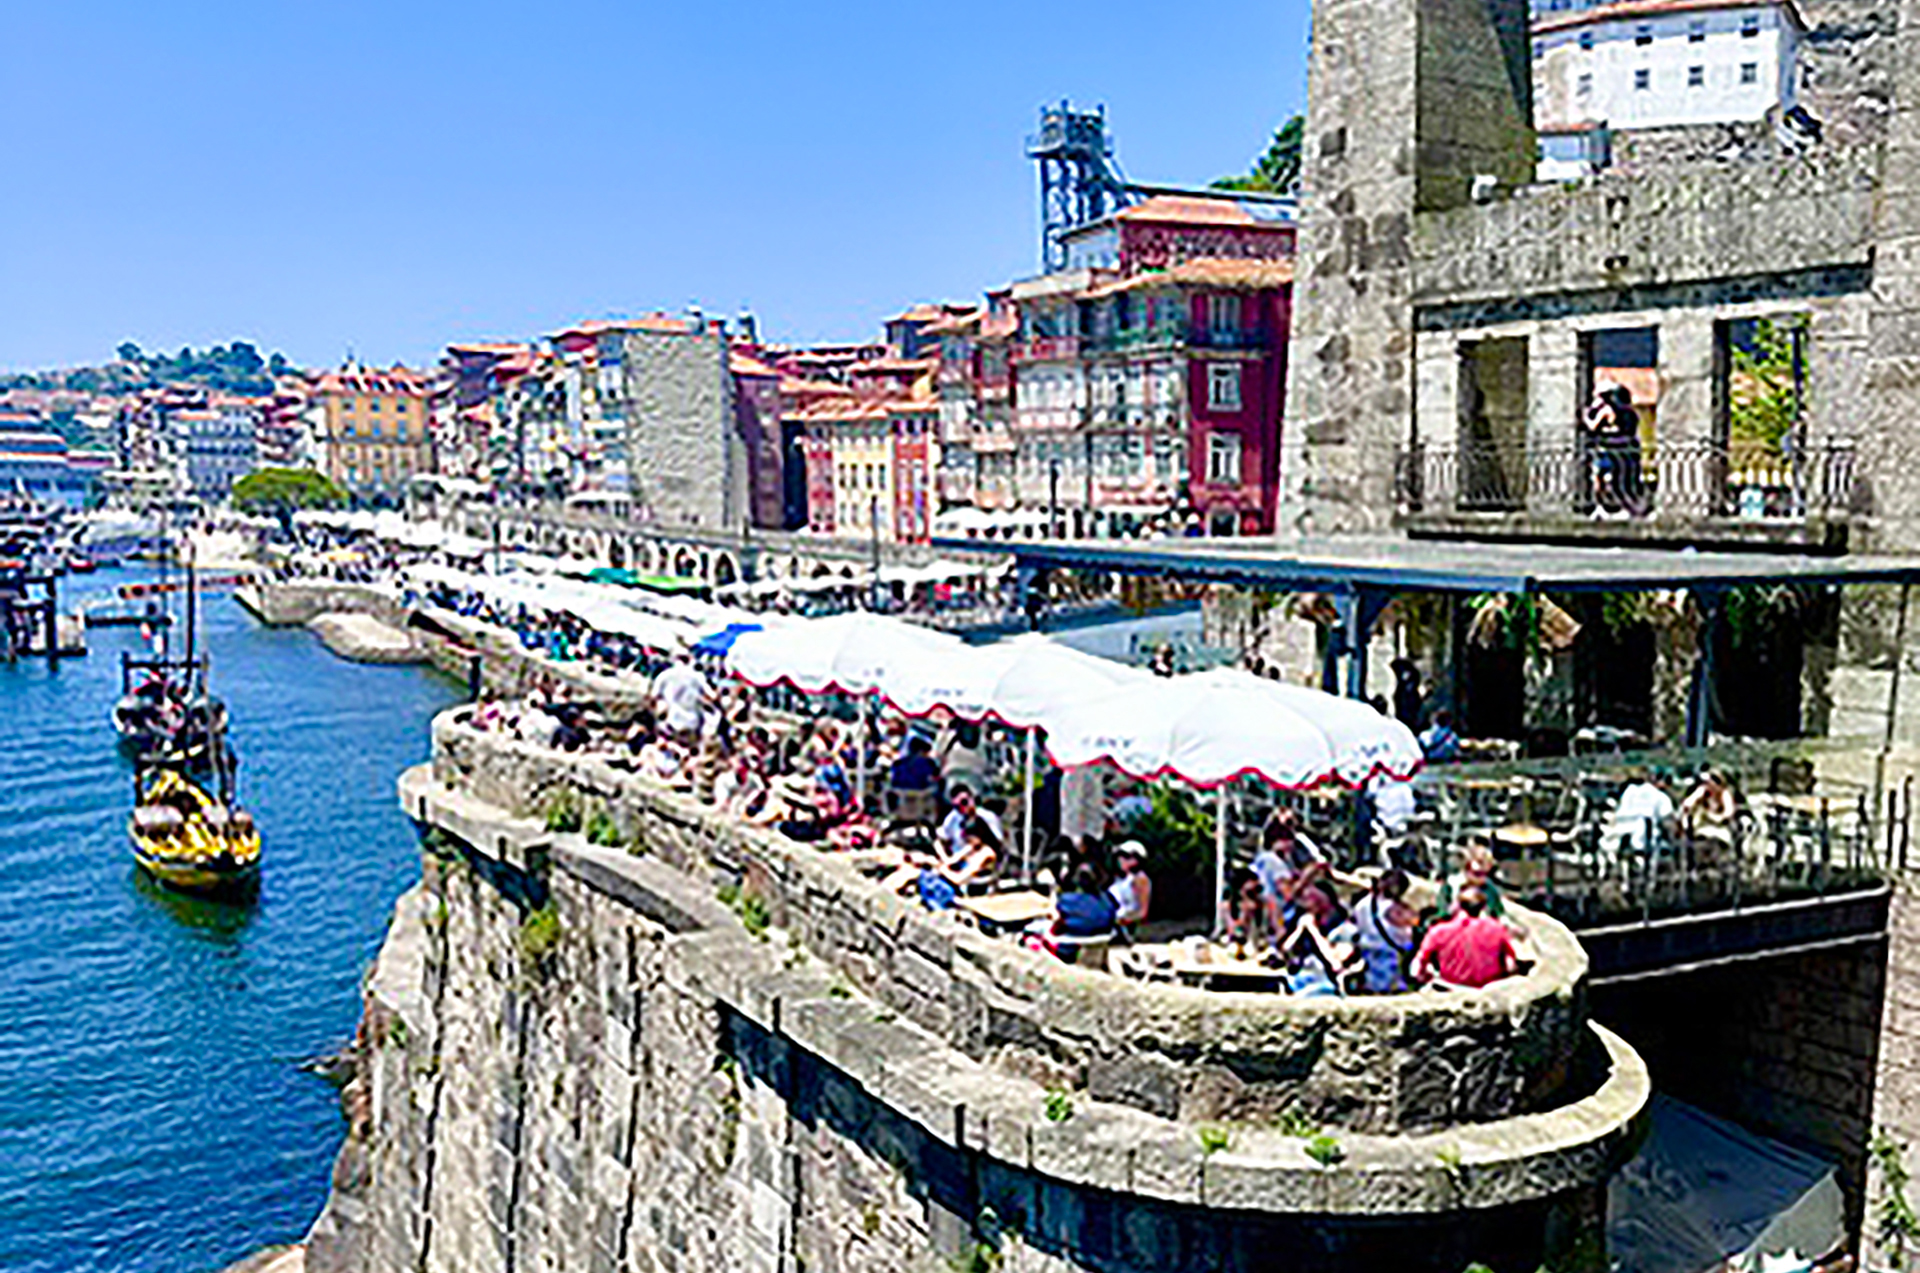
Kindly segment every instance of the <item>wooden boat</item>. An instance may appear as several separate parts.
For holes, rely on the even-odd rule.
[[[258,885],[262,839],[250,814],[196,782],[174,767],[162,764],[145,768],[136,774],[136,804],[128,824],[136,862],[158,882],[178,890],[209,894],[247,893]]]

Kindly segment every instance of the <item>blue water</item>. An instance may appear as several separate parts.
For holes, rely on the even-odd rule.
[[[394,799],[394,777],[427,754],[430,716],[456,699],[455,686],[424,669],[356,667],[334,659],[306,632],[261,629],[230,598],[210,599],[204,620],[217,690],[232,707],[242,803],[257,815],[265,840],[260,897],[248,908],[191,901],[157,891],[133,870],[124,831],[132,784],[106,716],[118,689],[118,652],[139,644],[131,629],[93,629],[91,655],[51,672],[38,660],[0,668],[0,1113],[0,1269],[10,1273],[216,1269],[264,1244],[297,1239],[319,1209],[344,1128],[335,1091],[299,1063],[339,1048],[357,1025],[359,979],[377,949],[392,902],[418,873],[417,847]],[[100,592],[122,577],[102,572],[81,589]]]

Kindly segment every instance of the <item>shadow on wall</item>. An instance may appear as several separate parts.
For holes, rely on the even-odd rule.
[[[1244,1273],[1273,1269],[1279,1252],[1289,1273],[1353,1273],[1364,1268],[1455,1272],[1478,1260],[1501,1273],[1536,1270],[1543,1259],[1539,1236],[1552,1230],[1551,1201],[1440,1216],[1283,1217],[1169,1204],[1064,1184],[942,1143],[872,1096],[842,1072],[730,1011],[723,1013],[722,1041],[742,1078],[776,1092],[796,1125],[805,1129],[801,1195],[817,1188],[857,1195],[860,1164],[885,1163],[925,1213],[926,1227],[939,1255],[961,1268],[990,1267],[1014,1245],[1031,1247],[1091,1273],[1151,1273],[1178,1268]],[[800,1219],[796,1242],[808,1267],[869,1267],[877,1254],[852,1251],[873,1236],[860,1227],[818,1224],[821,1208],[809,1207]]]

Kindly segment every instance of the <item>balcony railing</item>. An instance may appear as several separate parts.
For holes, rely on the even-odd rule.
[[[1010,350],[1011,359],[1020,362],[1049,361],[1069,361],[1078,357],[1080,340],[1077,336],[1039,336],[1013,343]]]
[[[1463,514],[1605,515],[1620,518],[1715,518],[1764,523],[1842,516],[1852,504],[1857,450],[1851,442],[1831,440],[1786,456],[1762,448],[1714,443],[1663,444],[1643,449],[1576,444],[1550,448],[1489,443],[1449,446],[1411,444],[1396,451],[1396,503],[1402,516],[1445,516]]]

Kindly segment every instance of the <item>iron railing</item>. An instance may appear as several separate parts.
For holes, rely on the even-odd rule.
[[[1852,505],[1857,453],[1852,441],[1828,441],[1784,455],[1762,447],[1719,443],[1667,443],[1645,448],[1611,448],[1577,443],[1553,447],[1487,443],[1440,446],[1413,442],[1396,451],[1396,502],[1401,515],[1506,514],[1601,514],[1624,518],[1663,516],[1731,518],[1761,522],[1843,514]]]

